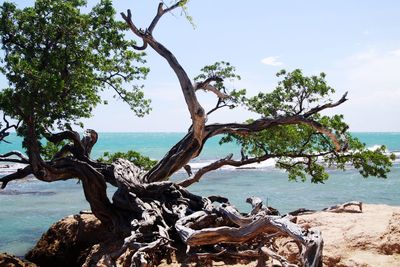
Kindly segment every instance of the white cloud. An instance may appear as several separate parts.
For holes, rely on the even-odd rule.
[[[365,61],[370,60],[376,57],[377,55],[377,51],[376,53],[375,49],[370,49],[368,50],[359,52],[351,56],[348,61],[351,63],[356,64],[361,63],[358,61]]]
[[[277,60],[280,58],[276,56],[269,56],[271,57],[267,57],[261,60],[262,63],[267,65],[274,66],[279,66],[283,65],[283,63]]]
[[[392,51],[389,53],[395,56],[400,56],[400,49],[397,49]]]
[[[349,91],[349,101],[341,107],[342,111],[350,125],[352,131],[400,131],[400,118],[399,114],[400,92],[400,50],[391,51],[387,50],[369,49],[355,54],[344,60],[337,70],[335,79],[337,87],[344,91]]]

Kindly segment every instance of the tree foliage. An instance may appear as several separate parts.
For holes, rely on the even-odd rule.
[[[79,119],[89,117],[94,107],[102,101],[99,93],[107,87],[113,88],[115,94],[129,104],[136,115],[142,116],[149,112],[149,100],[145,99],[140,86],[134,84],[131,90],[125,89],[127,83],[145,78],[149,68],[144,67],[143,53],[134,52],[132,46],[134,42],[125,39],[126,23],[115,20],[115,13],[111,1],[103,0],[87,14],[80,10],[87,2],[80,0],[68,0],[64,1],[50,0],[38,0],[33,7],[19,9],[12,3],[4,2],[0,9],[0,31],[1,43],[3,51],[1,71],[6,77],[9,82],[9,87],[1,90],[0,95],[0,105],[3,112],[14,119],[25,121],[18,130],[19,134],[26,136],[26,126],[28,121],[39,136],[56,126],[60,129],[65,129],[65,124],[78,123]]]
[[[146,156],[144,156],[138,152],[136,151],[130,150],[126,152],[115,152],[117,153],[104,152],[102,156],[100,158],[96,159],[101,162],[111,163],[120,158],[128,160],[137,166],[142,168],[143,170],[147,171],[151,169],[158,162],[155,160],[153,160]]]
[[[256,96],[248,98],[242,97],[241,102],[249,110],[269,119],[276,119],[293,116],[309,116],[314,121],[314,125],[305,124],[285,125],[278,125],[258,132],[245,135],[229,134],[222,138],[220,143],[236,142],[242,149],[242,157],[269,158],[276,158],[276,166],[287,171],[291,180],[306,180],[307,175],[311,176],[311,181],[316,183],[325,181],[329,176],[325,169],[330,168],[346,169],[349,165],[359,170],[364,177],[373,176],[385,178],[390,169],[394,155],[386,156],[386,148],[382,146],[372,151],[366,148],[364,144],[348,132],[349,126],[345,123],[342,115],[329,116],[318,113],[311,114],[313,110],[317,110],[332,101],[331,97],[335,90],[327,84],[324,72],[317,76],[304,76],[301,70],[297,69],[292,72],[281,71],[276,74],[281,78],[276,88],[270,92],[261,92]],[[327,131],[331,132],[336,138],[335,142],[324,133]],[[319,127],[324,127],[324,132],[319,131],[315,129],[315,124]],[[249,119],[248,123],[253,122]]]

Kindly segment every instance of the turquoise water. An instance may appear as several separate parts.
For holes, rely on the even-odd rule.
[[[258,196],[267,201],[269,205],[278,208],[282,213],[302,207],[313,209],[318,209],[331,205],[351,200],[359,200],[370,203],[381,203],[393,205],[400,205],[400,164],[398,160],[393,167],[388,179],[362,178],[354,169],[345,172],[330,170],[330,180],[325,184],[317,184],[288,182],[285,173],[266,164],[256,169],[242,170],[228,168],[208,173],[201,182],[191,187],[192,192],[206,196],[211,195],[223,195],[229,198],[233,204],[243,211],[250,210],[244,200],[249,196]],[[18,255],[24,255],[48,228],[54,222],[67,215],[77,213],[81,210],[88,209],[88,205],[84,198],[81,185],[72,180],[63,182],[47,183],[37,181],[32,178],[26,181],[9,183],[6,190],[0,191],[0,251],[4,251]],[[96,158],[106,151],[114,152],[135,149],[155,159],[161,158],[183,135],[182,133],[100,133],[98,143],[93,150],[93,157]],[[390,151],[400,151],[400,133],[355,133],[368,147],[385,144]],[[233,152],[238,155],[239,150],[234,144],[219,146],[218,139],[211,139],[204,148],[203,155],[196,160],[193,166],[199,166]],[[0,153],[12,150],[21,150],[19,138],[12,134],[8,139],[12,144],[0,144]],[[0,168],[0,177],[18,166],[13,165],[8,168]],[[173,176],[174,180],[184,179],[185,174],[181,172]]]

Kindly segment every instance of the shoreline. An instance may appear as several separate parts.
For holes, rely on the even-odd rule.
[[[317,228],[321,230],[324,241],[324,264],[328,266],[380,266],[384,267],[395,266],[399,266],[400,260],[400,206],[392,206],[381,204],[363,204],[363,213],[340,213],[320,212],[312,214],[301,215],[297,218],[299,224]]]
[[[392,267],[399,266],[400,258],[400,206],[395,206],[380,204],[363,204],[361,214],[351,209],[338,213],[326,211],[318,211],[314,213],[301,215],[297,216],[297,223],[307,229],[317,228],[321,231],[324,242],[323,258],[324,266],[332,267],[335,266],[378,266]],[[244,264],[226,265],[222,262],[215,262],[214,266],[233,266],[237,267],[246,266],[255,266],[255,262]],[[165,267],[169,266],[174,267],[181,267],[181,263],[175,262],[171,264],[162,263],[160,266]]]

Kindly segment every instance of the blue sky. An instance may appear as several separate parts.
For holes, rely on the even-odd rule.
[[[307,74],[326,72],[328,81],[337,91],[337,99],[346,91],[350,100],[334,111],[344,115],[352,131],[400,131],[400,1],[359,1],[353,0],[309,1],[277,1],[263,0],[243,1],[221,0],[191,0],[189,4],[189,13],[193,16],[196,26],[195,30],[177,11],[175,16],[169,15],[163,17],[154,33],[155,38],[169,48],[176,56],[191,77],[195,77],[202,66],[221,60],[228,61],[235,65],[243,80],[230,85],[236,88],[246,88],[251,95],[261,90],[268,91],[273,89],[277,81],[275,73],[283,68],[290,70],[300,68]],[[176,78],[166,62],[149,49],[147,60],[151,71],[145,84],[145,94],[152,99],[153,112],[143,119],[135,118],[129,108],[120,101],[110,101],[110,105],[97,107],[93,117],[85,121],[86,127],[102,131],[184,131],[189,127],[190,119]],[[137,26],[145,28],[152,19],[156,9],[157,1],[141,0],[130,1],[118,0],[114,2],[118,13],[130,8]],[[243,121],[252,115],[242,110],[229,110],[209,117],[209,122]],[[199,93],[199,97],[205,107],[211,107],[215,100],[213,95]],[[34,1],[14,1],[22,7]],[[0,78],[0,84],[5,84],[4,78]],[[135,37],[129,33],[130,39]]]

